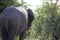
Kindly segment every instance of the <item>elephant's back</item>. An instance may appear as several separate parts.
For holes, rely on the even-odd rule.
[[[26,12],[24,8],[20,7],[19,8],[17,7],[8,7],[10,8],[6,8],[2,13],[2,18],[6,20],[7,21],[11,21],[13,23],[10,25],[13,25],[13,29],[10,30],[16,31],[15,32],[16,34],[19,30],[21,33],[21,30],[22,32],[25,27],[23,27],[27,25],[28,18],[26,17],[28,17],[28,13]]]
[[[28,14],[26,10],[24,9],[26,8],[20,7],[10,7],[6,8],[2,13],[2,15],[5,19],[6,16],[6,18],[11,17],[8,19],[15,17],[15,18],[21,16],[25,16],[27,19],[28,15]]]

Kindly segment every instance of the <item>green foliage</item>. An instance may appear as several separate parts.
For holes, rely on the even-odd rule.
[[[19,6],[20,4],[16,1],[18,0],[9,0],[5,1],[7,0],[4,0],[0,1],[0,12],[1,14],[3,10],[7,7],[11,6],[11,5],[15,6]]]
[[[46,2],[41,6],[43,7],[37,7],[36,11],[37,15],[36,17],[35,15],[35,18],[32,24],[32,26],[30,30],[30,32],[28,32],[29,34],[30,35],[26,38],[30,38],[28,37],[35,39],[33,38],[35,38],[39,40],[53,40],[53,35],[60,35],[60,10],[58,10],[58,8],[55,3],[51,4],[47,2]],[[31,33],[32,33],[32,34],[31,35]],[[31,37],[31,36],[32,36],[33,37]]]

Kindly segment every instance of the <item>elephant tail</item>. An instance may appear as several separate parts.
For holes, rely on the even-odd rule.
[[[9,33],[8,30],[8,21],[6,21],[5,24],[5,28],[8,33]]]
[[[9,35],[9,33],[11,29],[12,28],[10,28],[12,23],[11,20],[7,20],[9,21],[6,21],[6,27],[5,25],[6,29],[6,30],[8,33]]]

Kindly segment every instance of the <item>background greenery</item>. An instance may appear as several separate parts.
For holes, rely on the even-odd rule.
[[[35,18],[34,21],[33,21],[31,26],[33,26],[26,32],[26,36],[25,40],[53,40],[54,39],[54,35],[60,36],[60,9],[58,4],[57,6],[57,4],[59,0],[56,0],[56,3],[52,3],[52,1],[53,0],[42,0],[43,2],[41,3],[44,3],[40,6],[37,6],[36,11],[35,9],[35,13],[38,13],[36,14],[38,15],[34,14]],[[7,7],[12,5],[16,6],[20,6],[21,5],[26,6],[27,4],[26,5],[20,4],[15,0],[11,1],[12,0],[8,0],[9,2],[2,0],[2,3],[0,0],[0,13]],[[19,38],[17,37],[14,39],[17,40]],[[50,1],[51,3],[49,3]],[[13,2],[13,3],[12,4],[12,2]]]

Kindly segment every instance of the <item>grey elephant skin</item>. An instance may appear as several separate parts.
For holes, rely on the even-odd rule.
[[[1,18],[1,22],[0,22],[2,29],[1,33],[2,35],[2,40],[14,40],[15,36],[18,35],[19,35],[19,40],[24,40],[24,36],[26,32],[26,30],[30,28],[31,26],[32,21],[34,20],[34,16],[32,10],[30,9],[25,9],[25,8],[21,6],[20,7],[16,7],[12,6],[14,7],[9,7],[5,9],[4,10],[2,13]]]

